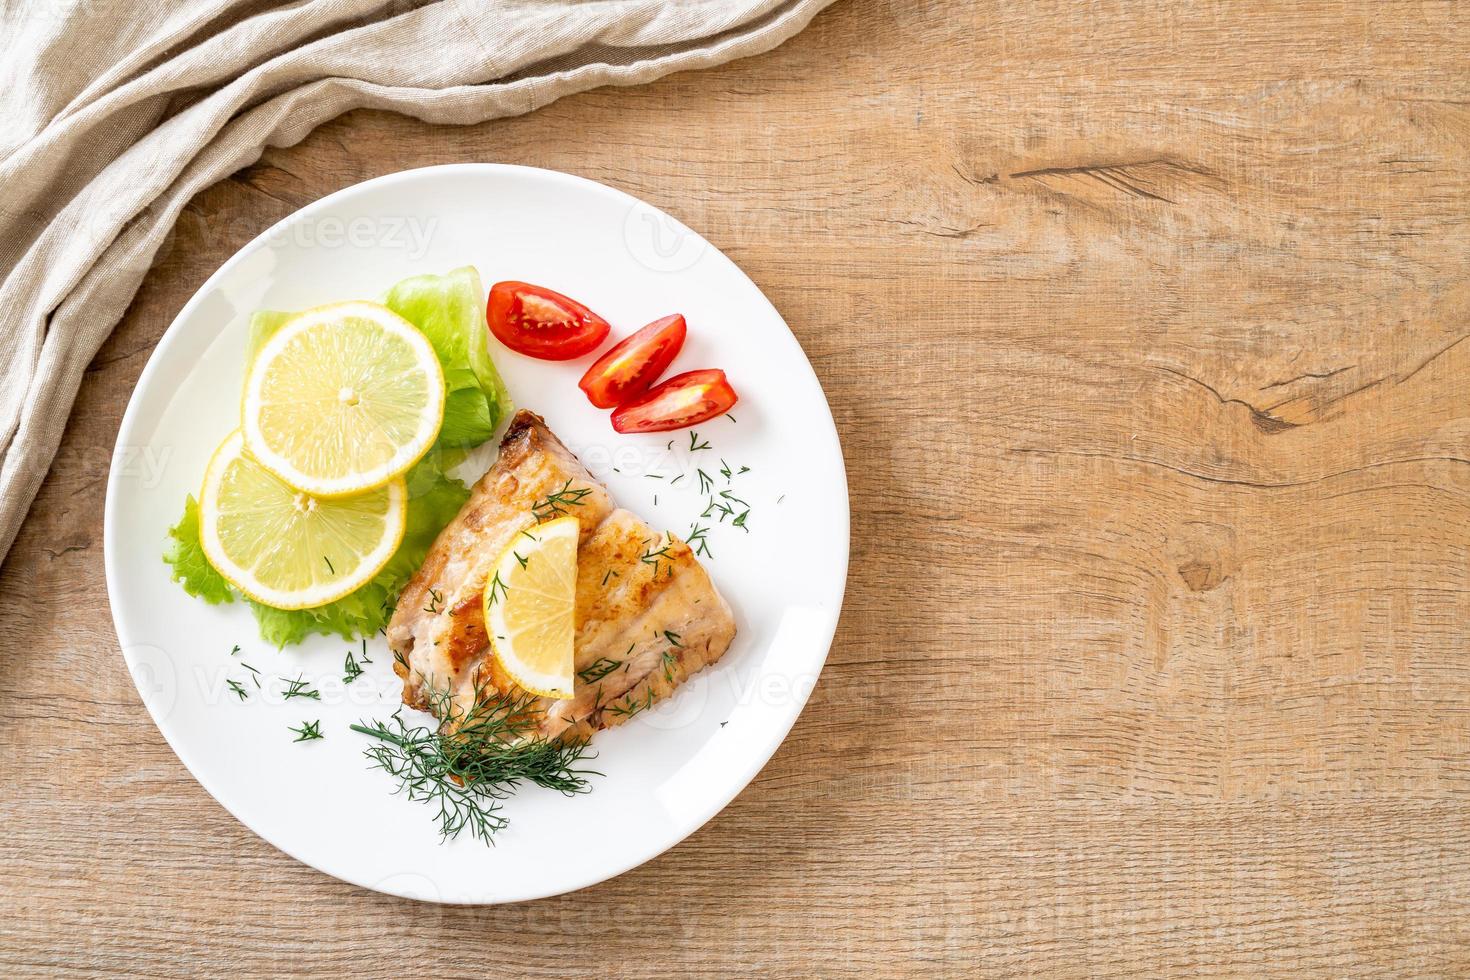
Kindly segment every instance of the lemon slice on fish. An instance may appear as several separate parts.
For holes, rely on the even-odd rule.
[[[250,367],[245,386],[242,414],[245,445],[258,462],[292,486],[319,497],[353,494],[382,486],[409,469],[435,442],[444,418],[445,384],[441,365],[430,341],[413,325],[382,305],[354,300],[315,308],[293,317],[265,342]]]
[[[573,697],[575,605],[579,522],[569,515],[536,525],[517,535],[491,568],[483,594],[484,616],[493,654],[511,679],[523,690],[540,696],[565,699]]]
[[[200,542],[207,559],[228,581],[251,599],[279,609],[312,608],[339,599],[371,580],[389,560],[402,540],[406,525],[407,490],[403,478],[395,478],[379,488],[347,498],[317,498],[293,488],[251,458],[238,431],[231,434],[215,452],[207,468],[200,496]]]

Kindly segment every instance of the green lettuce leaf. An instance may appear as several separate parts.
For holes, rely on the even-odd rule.
[[[300,642],[313,632],[352,639],[384,628],[400,591],[421,564],[439,531],[456,515],[470,494],[468,487],[445,472],[462,461],[468,451],[490,439],[511,410],[509,396],[489,354],[482,287],[477,271],[467,266],[442,276],[420,275],[400,282],[388,292],[383,303],[420,329],[432,343],[444,369],[447,392],[444,422],[435,446],[406,476],[409,494],[406,534],[398,550],[374,579],[340,600],[314,609],[281,610],[246,599],[255,616],[262,638],[280,647]],[[216,603],[231,601],[234,594],[226,581],[209,563],[200,547],[197,504],[192,496],[186,499],[183,517],[169,532],[170,541],[164,557],[173,570],[171,575],[191,595]],[[294,313],[262,310],[251,317],[246,363]]]
[[[485,323],[485,292],[474,266],[466,266],[441,276],[412,276],[389,290],[382,303],[428,336],[444,367],[444,376],[451,393],[478,388],[484,402],[484,411],[476,405],[474,413],[488,421],[488,430],[481,426],[482,437],[472,443],[477,446],[489,438],[510,410],[510,394],[490,358],[490,329]],[[445,410],[445,429],[450,420]]]
[[[234,597],[230,585],[208,561],[199,542],[199,519],[197,502],[192,495],[187,495],[181,519],[168,532],[169,542],[162,558],[172,567],[171,578],[182,586],[188,594],[212,604],[231,602]]]

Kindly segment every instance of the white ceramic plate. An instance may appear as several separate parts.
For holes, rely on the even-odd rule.
[[[397,895],[455,903],[509,902],[556,894],[600,882],[653,858],[704,824],[747,785],[783,740],[816,682],[835,630],[847,572],[849,511],[844,466],[830,410],[806,357],[777,312],[750,280],[719,251],[673,218],[621,192],[574,176],[521,167],[459,164],[394,174],[340,191],[292,215],[234,255],[184,307],[147,364],[122,423],[105,505],[105,563],[116,630],[133,679],[161,732],[206,790],[257,834],[299,860],[349,882]],[[186,494],[196,492],[212,448],[236,425],[248,319],[254,309],[299,309],[336,300],[377,297],[401,277],[475,264],[485,282],[519,278],[568,292],[611,320],[616,338],[670,311],[687,316],[690,338],[671,371],[722,366],[742,396],[732,415],[696,428],[712,448],[691,453],[689,433],[618,436],[575,386],[591,357],[565,365],[527,359],[492,342],[492,352],[518,407],[536,410],[624,504],[654,523],[683,534],[704,508],[696,466],[751,505],[748,534],[725,523],[709,531],[711,573],[734,609],[740,632],[727,655],[656,708],[597,738],[593,792],[574,798],[530,787],[504,805],[510,824],[492,848],[467,836],[441,844],[431,809],[391,794],[395,783],[363,758],[368,740],[347,727],[365,717],[385,718],[398,707],[400,690],[381,636],[370,640],[367,673],[348,686],[341,681],[348,643],[322,637],[280,652],[258,639],[252,616],[243,604],[209,607],[173,585],[160,555]],[[320,702],[282,699],[285,680],[300,675],[322,692]],[[288,727],[319,718],[325,739],[294,744]],[[226,688],[230,678],[244,683],[250,699],[242,702]],[[260,670],[259,690],[243,662]]]

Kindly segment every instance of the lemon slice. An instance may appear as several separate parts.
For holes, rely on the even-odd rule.
[[[573,642],[579,525],[576,518],[567,516],[533,526],[513,540],[491,568],[483,596],[485,620],[493,654],[515,683],[526,691],[543,697],[568,698],[573,697],[574,673]]]
[[[380,304],[354,301],[313,308],[288,321],[262,346],[247,375],[242,414],[245,445],[259,463],[294,487],[317,496],[342,496],[382,486],[411,467],[433,445],[443,420],[445,386],[441,365],[429,340],[411,324]]]
[[[252,599],[281,610],[317,607],[347,595],[372,579],[395,552],[405,532],[407,492],[403,479],[394,479],[382,487],[348,498],[318,498],[294,489],[263,467],[245,451],[243,437],[237,430],[218,447],[208,465],[200,498],[200,542],[207,559],[230,583]]]

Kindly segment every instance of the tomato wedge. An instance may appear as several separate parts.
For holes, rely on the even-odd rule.
[[[669,366],[683,345],[688,330],[683,315],[675,314],[655,320],[620,342],[595,362],[584,375],[579,384],[594,405],[601,408],[613,408],[630,400],[646,391]]]
[[[487,320],[491,331],[501,342],[514,351],[544,360],[570,360],[589,353],[602,343],[609,333],[608,322],[577,301],[547,288],[519,281],[503,281],[495,284],[490,291],[487,306]]]
[[[682,373],[665,381],[636,399],[621,406],[612,415],[612,427],[620,433],[657,432],[682,428],[705,421],[727,411],[736,404],[738,397],[721,369],[706,369]]]

